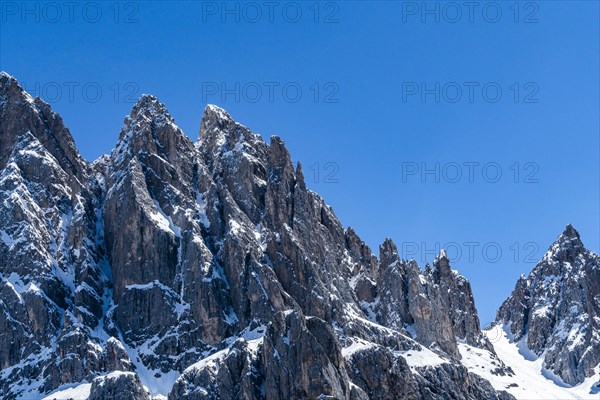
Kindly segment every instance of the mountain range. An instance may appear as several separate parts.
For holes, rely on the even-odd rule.
[[[282,139],[273,135],[268,143],[217,106],[208,105],[203,113],[198,140],[193,142],[179,128],[165,106],[152,95],[143,95],[126,117],[115,148],[92,163],[83,159],[62,119],[42,99],[30,97],[13,77],[3,71],[0,76],[0,387],[1,399],[348,399],[598,399],[600,391],[600,257],[585,248],[576,230],[569,224],[528,276],[522,276],[498,311],[495,323],[482,331],[469,281],[452,268],[444,251],[422,269],[414,260],[402,260],[392,239],[385,239],[375,255],[352,228],[344,228],[329,205],[306,185],[301,164],[294,165]]]

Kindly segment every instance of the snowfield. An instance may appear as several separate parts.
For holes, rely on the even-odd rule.
[[[511,335],[503,325],[494,325],[483,332],[493,345],[498,357],[509,367],[514,371],[514,376],[500,376],[492,373],[498,366],[489,352],[463,343],[459,343],[459,348],[462,358],[461,362],[472,372],[490,381],[496,390],[505,390],[520,400],[549,400],[554,399],[558,400],[573,399],[600,400],[600,365],[596,369],[596,375],[587,379],[579,385],[570,387],[549,371],[543,368],[543,356],[537,357],[526,348],[523,340],[516,343],[511,340]]]
[[[88,398],[90,394],[90,390],[92,385],[91,383],[83,383],[53,393],[42,399],[43,400],[84,400]]]

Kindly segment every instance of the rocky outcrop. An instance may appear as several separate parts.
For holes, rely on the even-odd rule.
[[[442,300],[442,304],[441,308],[449,313],[449,318],[453,333],[453,336],[470,345],[494,352],[493,347],[487,338],[482,332],[480,328],[480,324],[471,287],[469,282],[466,278],[450,268],[449,260],[444,250],[434,261],[433,267],[429,275],[431,279],[439,288]]]
[[[104,400],[108,399],[119,400],[150,400],[150,397],[136,374],[131,372],[114,372],[109,374],[95,378],[92,383],[88,400]]]
[[[349,379],[345,370],[344,360],[341,354],[341,348],[332,328],[324,321],[316,317],[304,318],[300,312],[279,313],[275,316],[266,334],[263,347],[264,389],[266,398],[273,399],[306,398],[320,398],[350,399],[350,392]]]
[[[595,374],[594,370],[600,363],[600,258],[585,248],[578,233],[572,226],[568,225],[527,277],[522,276],[518,281],[513,292],[498,310],[497,322],[504,324],[514,337],[514,341],[522,341],[531,352],[544,359],[544,367],[556,374],[567,384],[574,385]]]
[[[247,341],[241,337],[227,349],[217,352],[187,368],[175,383],[169,395],[169,400],[185,399],[194,400],[199,400],[223,398],[260,399],[264,397],[262,390],[263,381],[261,356],[262,348],[262,338]]]
[[[475,374],[468,373],[466,368],[462,366],[454,366],[447,364],[443,364],[439,367],[434,369],[430,368],[424,368],[420,369],[420,374],[426,382],[423,389],[421,389],[420,399],[442,399],[446,398],[459,399],[514,399],[514,397],[505,391],[496,391],[488,381]],[[444,388],[443,394],[439,393],[438,387]]]
[[[389,399],[418,399],[419,387],[405,359],[394,355],[389,349],[379,346],[374,347],[368,347],[352,353],[349,357],[348,364],[352,382],[365,392],[366,398]]]
[[[388,238],[380,248],[380,269],[377,283],[374,287],[377,293],[377,299],[373,302],[377,321],[385,326],[405,331],[422,344],[433,349],[438,349],[455,358],[461,358],[457,346],[457,339],[477,347],[493,352],[493,348],[481,331],[470,284],[466,279],[450,268],[449,261],[444,251],[435,259],[433,269],[428,266],[425,271],[421,270],[414,260],[406,261],[399,258],[398,251],[394,243]]]

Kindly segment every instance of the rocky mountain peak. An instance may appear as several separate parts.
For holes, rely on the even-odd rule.
[[[17,80],[6,72],[1,72],[0,77],[0,112],[2,116],[0,120],[0,168],[4,167],[16,145],[21,139],[36,138],[50,154],[55,157],[62,169],[72,177],[77,177],[80,181],[88,163],[79,155],[72,137],[69,131],[64,125],[61,117],[52,111],[51,106],[39,98],[33,99],[19,84]],[[23,135],[28,132],[33,136]]]
[[[585,249],[584,245],[580,239],[580,234],[570,223],[549,248],[544,258],[552,258],[563,261],[572,260],[573,257],[577,257]]]
[[[123,129],[121,135],[125,134],[129,131],[133,131],[142,132],[148,129],[156,130],[156,128],[167,125],[171,125],[177,129],[174,120],[168,111],[166,106],[162,103],[153,95],[143,94],[132,108],[130,115],[125,118]]]
[[[205,108],[202,116],[200,130],[196,144],[204,154],[212,156],[222,154],[230,155],[230,151],[236,152],[253,153],[261,150],[257,147],[266,147],[265,143],[259,135],[253,133],[247,128],[234,120],[226,110],[215,105],[209,104]],[[275,143],[283,143],[280,139],[276,138]],[[208,159],[207,162],[212,165],[212,160]],[[273,137],[271,141],[273,144]]]
[[[235,122],[228,112],[224,109],[213,104],[209,104],[205,107],[202,118],[202,121],[208,124],[213,123],[218,124],[222,124],[222,125]]]
[[[199,150],[210,170],[216,171],[222,168],[230,169],[231,173],[242,165],[253,164],[252,170],[263,169],[267,160],[268,146],[260,136],[254,133],[241,124],[233,120],[227,111],[214,105],[208,104],[205,109],[202,117],[199,135],[195,145]],[[283,146],[283,142],[271,140],[271,147],[277,148]]]
[[[390,238],[386,238],[383,243],[379,247],[379,260],[383,266],[387,266],[398,260],[399,262],[399,255],[397,247],[393,240]]]
[[[236,124],[232,117],[224,109],[212,104],[208,104],[205,108],[202,116],[200,130],[198,138],[198,142],[203,141],[210,141],[213,136],[218,136],[220,140],[218,141],[223,141],[222,136],[230,130],[230,128]]]
[[[190,157],[193,152],[193,144],[175,123],[166,106],[158,100],[155,96],[144,94],[132,108],[130,115],[126,117],[116,145],[110,156],[118,169],[123,161],[127,161],[142,154],[142,158],[157,157],[171,164],[183,157]]]
[[[49,105],[38,97],[34,98],[22,88],[16,78],[1,70],[0,75],[0,109],[6,113],[17,111],[23,113],[29,113],[33,112],[38,113],[42,111],[41,109],[49,114],[54,114],[54,116],[60,118],[60,117],[52,112]]]
[[[558,237],[551,247],[551,248],[555,246],[559,248],[564,248],[583,249],[584,246],[580,238],[579,232],[569,223],[565,229]]]
[[[442,276],[446,277],[451,275],[452,271],[450,267],[450,261],[446,253],[445,249],[441,249],[439,253],[434,260],[433,265],[432,274],[438,278]]]
[[[563,232],[561,236],[571,237],[575,237],[579,238],[580,236],[578,232],[573,226],[572,224],[568,224]]]
[[[25,93],[18,83],[17,79],[4,71],[0,71],[0,96],[4,97],[9,91],[14,89],[18,90],[23,93]],[[30,98],[32,97],[27,94]]]
[[[165,105],[158,100],[156,96],[148,94],[142,94],[132,109],[130,117],[134,120],[140,117],[151,119],[155,119],[159,116],[165,116],[169,119],[172,120]]]
[[[296,179],[297,184],[301,190],[306,190],[306,187],[304,175],[303,168],[302,164],[298,160],[296,167],[295,173]]]
[[[520,277],[511,295],[507,298],[498,311],[497,320],[511,331],[516,341],[522,340],[531,352],[544,359],[544,368],[551,370],[569,385],[580,383],[592,374],[600,361],[600,328],[597,323],[600,312],[600,271],[597,267],[600,263],[598,256],[586,249],[580,239],[579,234],[572,225],[568,225],[527,277]]]

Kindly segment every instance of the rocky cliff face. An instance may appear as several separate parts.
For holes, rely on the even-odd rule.
[[[2,279],[0,289],[0,366],[0,390],[8,399],[27,392],[46,392],[63,384],[93,379],[96,375],[114,369],[128,369],[131,363],[118,340],[111,341],[101,329],[105,302],[109,296],[110,268],[106,262],[102,236],[101,189],[89,165],[78,155],[72,137],[59,116],[51,111],[49,106],[39,99],[33,99],[22,90],[14,78],[2,73],[0,77],[0,205],[0,275]]]
[[[517,283],[513,292],[500,308],[497,315],[497,321],[503,324],[514,336],[514,341],[521,341],[536,357],[543,357],[544,362],[543,366],[561,378],[565,383],[572,385],[583,382],[585,378],[593,376],[600,361],[600,258],[585,248],[577,231],[570,224],[551,246],[527,278],[522,276]]]
[[[388,238],[380,248],[380,273],[376,283],[372,285],[377,295],[373,303],[376,314],[376,321],[386,326],[405,331],[421,343],[432,348],[437,349],[452,357],[460,359],[460,354],[457,347],[457,339],[477,347],[493,352],[493,348],[481,331],[470,284],[465,278],[450,268],[449,261],[444,251],[436,258],[432,269],[427,265],[424,273],[414,261],[401,261],[395,244]],[[364,302],[368,311],[369,304]]]
[[[459,341],[493,354],[493,348],[481,333],[469,281],[451,269],[443,252],[425,272],[413,261],[401,260],[391,239],[382,244],[377,258],[352,229],[343,227],[329,206],[305,185],[301,165],[294,166],[282,139],[273,136],[268,144],[218,107],[208,105],[202,118],[199,139],[194,143],[178,128],[165,106],[152,96],[143,95],[126,119],[114,150],[91,164],[80,157],[69,132],[47,104],[24,93],[14,78],[0,74],[0,308],[0,388],[5,398],[36,398],[77,385],[91,399],[115,398],[142,399],[160,395],[175,399],[241,398],[246,399],[322,398],[343,399],[510,399],[460,364]]]

